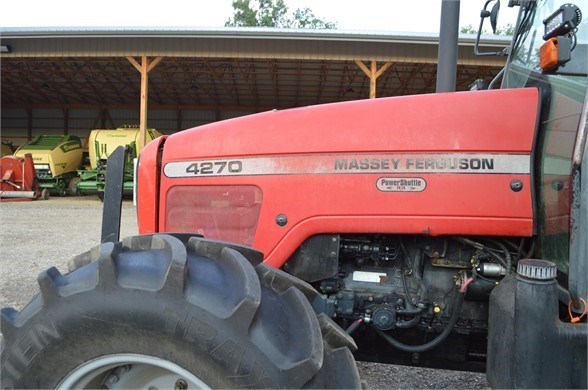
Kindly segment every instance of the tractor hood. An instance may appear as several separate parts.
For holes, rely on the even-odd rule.
[[[164,161],[189,159],[197,157],[216,158],[220,157],[352,152],[399,152],[412,151],[425,152],[460,151],[529,152],[532,146],[537,112],[537,91],[533,89],[517,89],[433,94],[374,99],[299,108],[281,111],[277,110],[219,122],[191,129],[175,134],[168,139],[164,155]]]
[[[477,235],[530,236],[534,230],[531,150],[533,146],[538,108],[538,91],[526,89],[448,93],[375,99],[268,112],[215,123],[177,133],[157,143],[164,146],[160,159],[154,146],[148,148],[144,161],[159,161],[151,165],[153,174],[139,174],[140,195],[149,192],[151,200],[139,200],[140,225],[154,227],[140,230],[145,233],[151,230],[200,233],[207,237],[253,246],[265,253],[267,263],[280,267],[299,245],[310,236],[323,233],[359,233],[448,235],[452,234]],[[140,220],[142,215],[151,215],[149,223]],[[160,190],[156,193],[148,188],[152,183]]]

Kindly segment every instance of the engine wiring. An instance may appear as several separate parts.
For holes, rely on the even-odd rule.
[[[514,272],[517,262],[534,251],[534,241],[527,238],[513,238],[462,236],[450,236],[419,241],[397,236],[395,245],[393,240],[370,242],[361,237],[349,239],[345,245],[348,252],[354,250],[353,254],[357,253],[360,247],[366,261],[350,263],[348,273],[366,267],[368,271],[372,261],[377,266],[382,259],[382,254],[395,253],[394,257],[386,260],[388,267],[397,267],[397,283],[394,292],[396,298],[383,297],[378,301],[359,291],[363,305],[352,302],[353,294],[338,294],[333,297],[342,301],[333,307],[341,313],[341,319],[346,322],[346,333],[352,334],[365,325],[369,327],[395,349],[410,353],[419,353],[435,348],[451,334],[458,323],[466,293],[476,298],[486,295],[505,277]],[[402,337],[403,333],[395,334],[394,330],[398,331],[426,325],[425,320],[434,320],[441,312],[447,312],[447,319],[440,320],[438,334],[429,341],[423,340],[423,344],[409,345],[395,337]],[[437,271],[443,272],[458,268],[454,275],[450,290],[440,289],[444,284],[429,286],[430,281],[426,276],[426,259],[437,260],[440,265],[432,264]],[[475,289],[468,293],[469,287],[476,283]],[[439,291],[447,291],[444,296],[439,296]],[[383,283],[389,283],[389,275]],[[356,286],[360,289],[366,287]]]
[[[570,317],[570,322],[572,323],[576,323],[580,322],[582,318],[586,315],[588,311],[588,307],[587,302],[583,298],[579,298],[579,299],[582,303],[584,307],[582,313],[578,316],[577,317],[572,314],[572,309],[573,301],[570,301],[568,305],[568,313]]]
[[[418,353],[427,351],[439,345],[448,337],[456,323],[457,323],[466,292],[469,285],[475,281],[471,277],[461,284],[460,288],[456,294],[455,301],[450,319],[446,326],[440,334],[432,340],[424,344],[418,345],[410,345],[402,343],[383,331],[376,328],[375,332],[383,338],[388,343],[395,348],[408,353]]]

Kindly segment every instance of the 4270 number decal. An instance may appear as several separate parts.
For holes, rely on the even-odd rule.
[[[236,160],[232,161],[217,161],[205,162],[193,163],[186,167],[186,173],[196,175],[217,175],[225,173],[240,173],[243,169],[241,161]]]

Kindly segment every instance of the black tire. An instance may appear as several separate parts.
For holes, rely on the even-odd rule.
[[[98,192],[97,195],[100,200],[100,201],[104,202],[104,192]]]
[[[1,328],[5,339],[1,348],[1,388],[55,388],[69,374],[90,360],[118,354],[133,354],[162,359],[188,371],[212,388],[248,387],[257,388],[360,388],[361,384],[350,348],[355,348],[354,341],[324,314],[316,315],[308,301],[317,297],[317,292],[305,282],[263,264],[259,253],[250,249],[183,235],[159,234],[127,238],[120,243],[104,243],[70,261],[71,272],[63,276],[53,267],[38,277],[41,293],[20,312],[10,309],[2,309]],[[112,377],[113,368],[103,375]]]
[[[68,186],[68,192],[70,196],[77,196],[79,195],[78,186],[79,181],[80,183],[80,178],[78,177],[74,177],[69,181]]]

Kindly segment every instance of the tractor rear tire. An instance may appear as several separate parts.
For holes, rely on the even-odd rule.
[[[316,315],[308,301],[317,298],[317,292],[308,284],[262,263],[260,253],[248,248],[182,235],[157,234],[127,238],[118,243],[105,243],[71,260],[73,271],[62,276],[54,267],[42,273],[38,279],[41,292],[20,312],[10,308],[2,310],[1,325],[4,341],[0,347],[2,388],[193,388],[199,387],[224,388],[244,387],[257,388],[361,388],[361,383],[350,348],[356,348],[353,340],[324,314]]]

